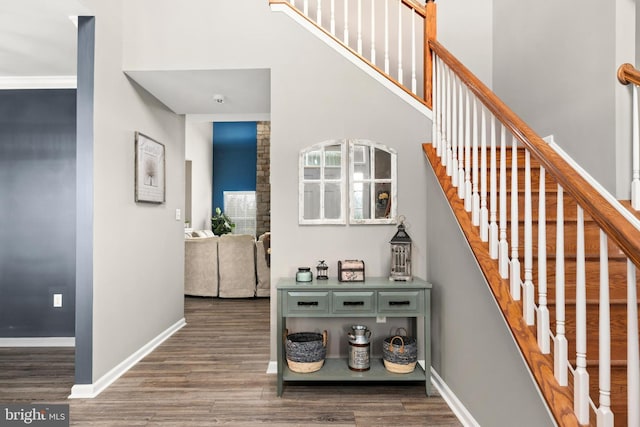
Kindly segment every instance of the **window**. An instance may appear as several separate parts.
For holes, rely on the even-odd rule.
[[[243,234],[256,235],[256,200],[255,191],[224,191],[224,206],[225,214],[228,215],[235,224],[233,234]]]
[[[396,222],[396,168],[397,163],[395,150],[367,140],[333,140],[314,145],[301,151],[299,169],[299,224],[346,224],[347,198],[349,207],[349,222],[355,224],[388,224]],[[348,144],[349,150],[348,159],[346,153]],[[348,174],[344,172],[347,168],[348,161]]]

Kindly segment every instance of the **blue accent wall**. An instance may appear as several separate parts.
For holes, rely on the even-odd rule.
[[[224,202],[223,191],[256,191],[257,139],[257,122],[214,122],[213,127],[213,180],[212,213],[216,207],[221,207],[224,211],[223,200]]]
[[[64,89],[50,90],[0,90],[0,208],[2,212],[0,220],[0,337],[74,337],[75,316],[76,244],[76,91]],[[53,308],[53,293],[63,293],[63,304],[61,308]]]

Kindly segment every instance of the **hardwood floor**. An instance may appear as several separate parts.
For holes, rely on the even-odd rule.
[[[74,376],[74,350],[66,348],[0,348],[0,403],[59,403],[70,404],[71,426],[253,426],[259,424],[267,426],[298,426],[321,425],[348,426],[424,426],[442,427],[462,426],[441,397],[426,397],[422,384],[370,384],[308,383],[286,385],[282,398],[276,397],[276,376],[266,374],[269,355],[269,299],[219,299],[186,297],[185,302],[186,326],[170,338],[94,399],[67,400]]]

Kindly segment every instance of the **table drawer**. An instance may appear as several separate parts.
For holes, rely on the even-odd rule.
[[[382,291],[378,292],[378,314],[421,314],[423,310],[424,291],[420,290],[416,291]]]
[[[341,314],[347,313],[351,314],[356,313],[375,313],[376,306],[375,303],[375,292],[371,291],[353,291],[349,292],[345,291],[334,291],[332,300],[333,302],[333,306],[332,313]]]
[[[286,296],[284,307],[283,307],[287,315],[298,314],[306,314],[308,315],[312,313],[329,314],[329,292],[324,292],[320,291],[316,292],[307,292],[287,291]]]

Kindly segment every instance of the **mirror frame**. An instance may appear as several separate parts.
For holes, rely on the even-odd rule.
[[[299,184],[298,188],[299,196],[299,224],[304,225],[322,225],[326,224],[333,225],[342,225],[346,224],[346,213],[347,183],[346,174],[348,173],[347,164],[347,152],[345,140],[328,140],[302,149],[299,154]],[[304,178],[305,161],[305,157],[307,153],[315,151],[320,151],[324,153],[325,148],[330,146],[339,146],[341,154],[341,176],[339,180],[325,180],[323,171],[325,156],[321,155],[321,175],[319,180],[309,180]],[[304,216],[304,198],[305,192],[304,188],[305,184],[310,182],[318,182],[321,188],[320,195],[320,218],[314,219],[306,219]],[[328,219],[324,218],[324,187],[327,182],[332,183],[338,183],[341,191],[339,213],[340,211],[340,217],[336,219]]]

